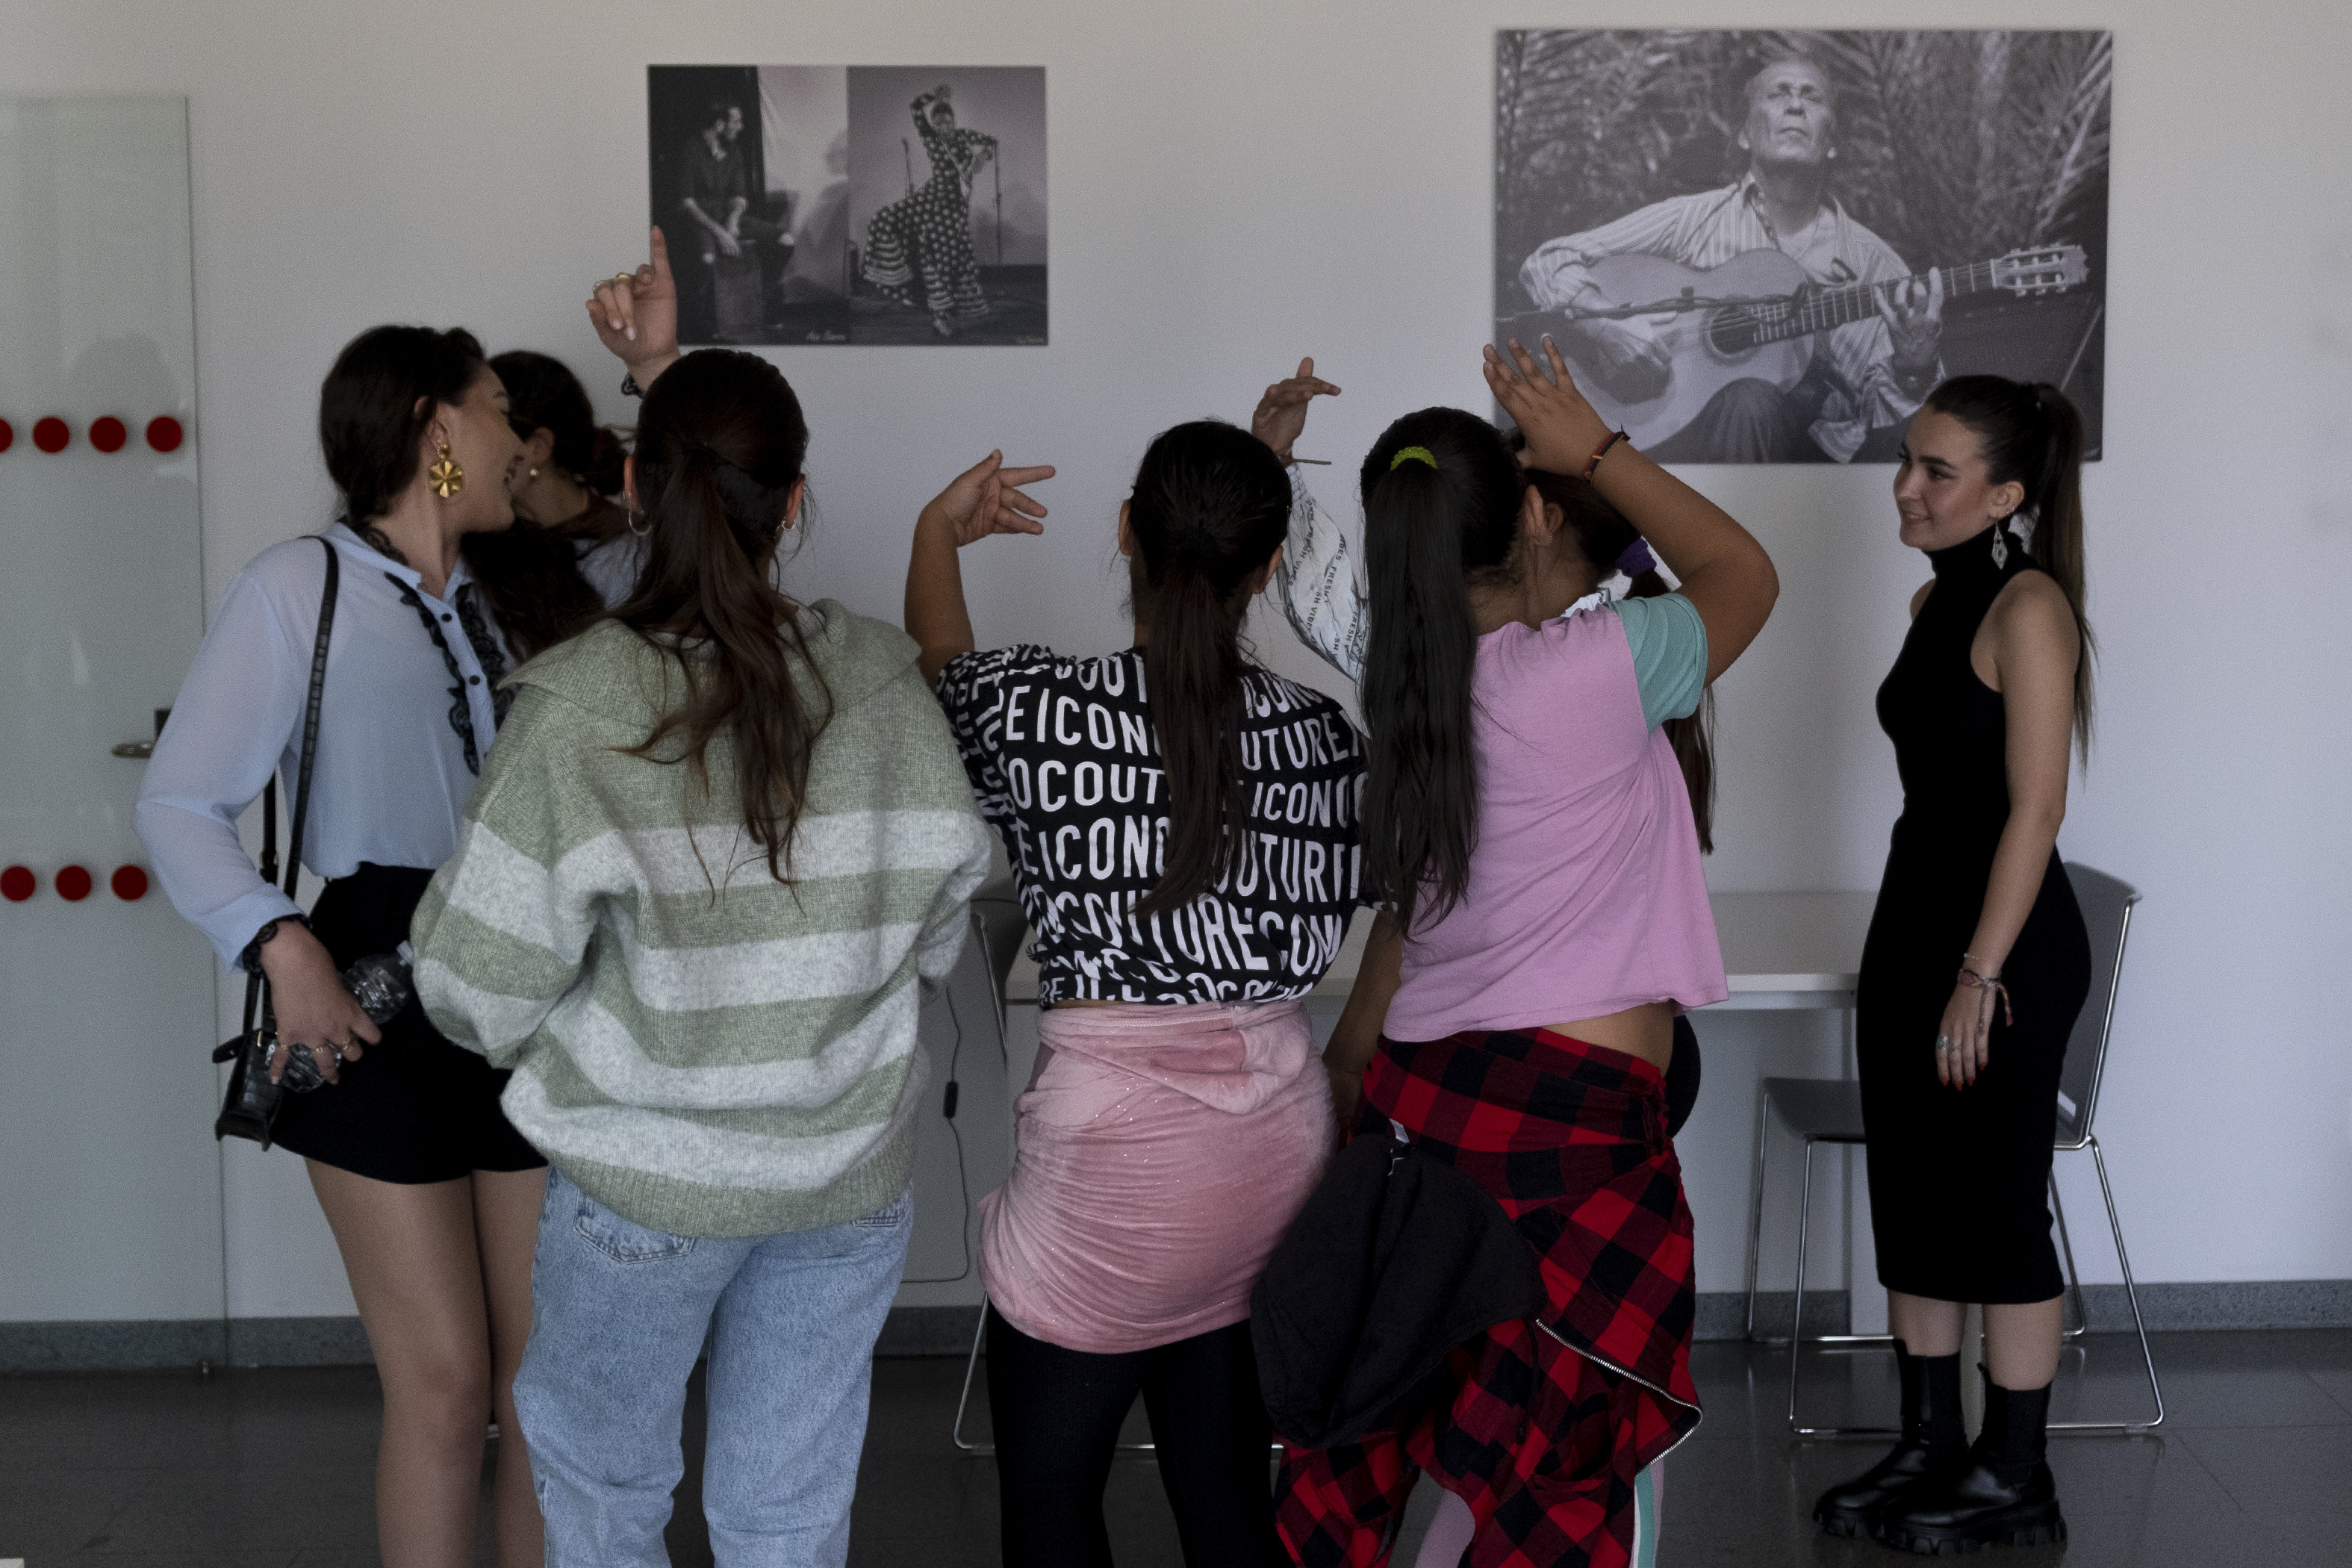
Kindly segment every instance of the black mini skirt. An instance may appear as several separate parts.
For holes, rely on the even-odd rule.
[[[276,1142],[310,1160],[383,1182],[419,1184],[459,1179],[476,1171],[513,1172],[541,1168],[547,1163],[509,1123],[498,1103],[509,1075],[436,1033],[415,998],[382,1029],[383,1040],[341,1067],[339,1082],[284,1098],[274,1134]],[[362,864],[352,875],[328,883],[310,915],[312,930],[341,970],[363,956],[394,951],[407,938],[412,915],[434,873],[426,869]]]

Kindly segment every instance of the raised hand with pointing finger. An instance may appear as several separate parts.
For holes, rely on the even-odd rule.
[[[596,283],[585,306],[602,344],[624,362],[637,388],[642,391],[679,358],[677,290],[670,268],[667,242],[660,226],[650,230],[648,261]]]

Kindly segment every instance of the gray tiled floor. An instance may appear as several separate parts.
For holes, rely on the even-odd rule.
[[[375,1563],[371,1498],[377,1393],[367,1368],[0,1378],[0,1558],[24,1557],[29,1568],[360,1568]],[[2352,1331],[2160,1336],[2157,1345],[2169,1415],[2159,1437],[2060,1437],[2053,1453],[2073,1532],[2071,1547],[2003,1554],[2015,1567],[2220,1568],[2352,1563]],[[1805,1520],[1813,1494],[1870,1461],[1864,1443],[1793,1443],[1784,1436],[1785,1352],[1707,1343],[1696,1360],[1708,1418],[1666,1468],[1664,1564],[1889,1565],[1897,1560],[1873,1545],[1821,1538]],[[875,1414],[862,1471],[851,1560],[861,1568],[949,1568],[997,1563],[994,1472],[989,1459],[959,1456],[948,1440],[961,1363],[900,1360],[877,1363]],[[2101,1335],[2063,1370],[2054,1412],[2062,1420],[2141,1417],[2147,1398],[2133,1341]],[[1137,1457],[1116,1467],[1108,1505],[1120,1568],[1176,1568],[1173,1529],[1150,1460]],[[1893,1400],[1890,1358],[1869,1352],[1809,1357],[1805,1414],[1817,1421],[1884,1419]],[[691,1465],[670,1537],[677,1563],[708,1563]],[[985,1431],[985,1405],[978,1392],[971,1433]],[[288,1484],[288,1460],[299,1459],[299,1485]]]

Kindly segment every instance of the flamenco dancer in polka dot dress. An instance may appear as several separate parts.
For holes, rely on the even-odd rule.
[[[933,169],[930,181],[904,198],[879,210],[870,221],[863,272],[887,297],[911,308],[929,309],[934,329],[942,338],[955,335],[950,318],[971,321],[988,314],[971,234],[970,196],[979,171],[998,154],[996,138],[957,126],[948,85],[916,97],[911,105],[913,119]]]

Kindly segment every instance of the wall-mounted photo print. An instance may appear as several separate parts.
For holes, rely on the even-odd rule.
[[[1889,462],[1923,396],[1947,375],[1986,373],[2059,385],[2084,414],[2090,456],[2100,450],[2112,36],[2095,31],[1890,31],[1566,30],[1501,32],[1497,46],[1496,340],[1554,338],[1600,413],[1660,462]]]
[[[652,218],[667,232],[680,290],[681,340],[691,343],[1043,344],[1047,341],[1047,226],[1045,73],[1041,67],[654,66],[648,71]]]

